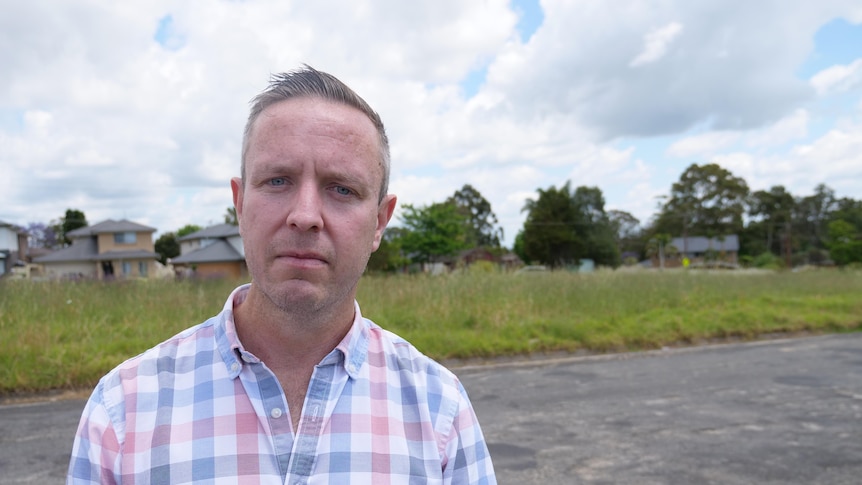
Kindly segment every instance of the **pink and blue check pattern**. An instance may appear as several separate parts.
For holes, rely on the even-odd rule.
[[[297,432],[293,431],[287,403],[275,376],[255,357],[243,349],[236,336],[232,308],[245,297],[247,285],[234,291],[219,315],[116,367],[99,382],[85,408],[73,447],[67,483],[181,484],[186,483],[236,484],[395,483],[496,483],[491,460],[478,422],[465,391],[455,375],[422,354],[404,340],[361,317],[357,304],[353,327],[341,343],[314,370]]]

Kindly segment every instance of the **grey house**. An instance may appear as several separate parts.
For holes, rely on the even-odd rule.
[[[709,238],[700,236],[684,238],[673,238],[671,244],[678,250],[679,254],[680,264],[683,257],[687,257],[692,263],[704,263],[709,257],[714,260],[735,265],[738,264],[739,243],[739,239],[737,235],[728,235],[723,237],[717,237]]]
[[[238,226],[230,224],[218,224],[179,238],[181,255],[169,261],[179,271],[199,277],[227,277],[237,279],[247,277],[248,273],[244,256],[244,250]]]

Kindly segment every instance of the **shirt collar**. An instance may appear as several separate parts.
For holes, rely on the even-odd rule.
[[[221,354],[231,378],[236,378],[240,374],[244,359],[253,362],[259,362],[253,355],[245,351],[237,335],[234,318],[234,307],[241,304],[247,296],[251,284],[245,284],[234,289],[228,298],[217,320],[215,327],[215,336],[218,349]],[[349,331],[335,349],[322,360],[320,364],[340,363],[351,378],[357,378],[366,359],[370,336],[369,324],[362,316],[358,303],[354,300],[354,319]]]
[[[352,378],[357,379],[363,364],[366,360],[370,336],[370,330],[367,321],[362,317],[360,308],[358,303],[354,300],[354,320],[350,330],[336,347],[335,351],[339,351],[344,357],[343,364],[348,375]]]

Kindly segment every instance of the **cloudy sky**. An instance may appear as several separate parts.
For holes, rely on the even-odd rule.
[[[509,246],[522,224],[524,201],[539,189],[564,184],[598,186],[605,195],[607,209],[627,210],[646,223],[660,199],[689,164],[715,162],[744,178],[754,191],[782,183],[796,196],[808,195],[822,182],[842,196],[862,199],[862,4],[857,0],[701,0],[515,0],[357,0],[137,1],[83,0],[0,0],[0,220],[21,225],[58,219],[68,207],[84,211],[90,222],[125,218],[158,228],[157,235],[192,223],[204,226],[220,222],[231,201],[229,178],[238,174],[241,134],[250,99],[265,87],[270,74],[308,64],[336,75],[359,92],[382,114],[392,143],[393,165],[391,188],[401,202],[422,205],[442,201],[465,184],[474,185],[493,205]]]

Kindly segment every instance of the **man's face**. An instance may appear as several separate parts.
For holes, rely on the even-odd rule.
[[[278,307],[285,310],[315,312],[323,310],[351,311],[357,284],[371,253],[378,248],[383,231],[395,207],[395,196],[388,195],[379,203],[382,172],[378,134],[371,122],[360,110],[316,98],[300,98],[283,101],[266,108],[254,122],[247,151],[245,180],[233,179],[231,183],[247,262],[254,286],[261,291]]]

